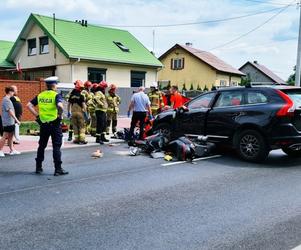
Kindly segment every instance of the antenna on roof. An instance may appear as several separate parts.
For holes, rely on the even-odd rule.
[[[53,13],[53,33],[56,34],[56,20],[55,13]]]

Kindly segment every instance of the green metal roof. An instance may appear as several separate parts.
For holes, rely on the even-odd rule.
[[[21,33],[8,57],[11,60],[14,49],[19,46],[15,45],[25,37],[23,33],[29,30],[27,26],[33,22],[37,23],[40,27],[50,38],[67,58],[79,58],[89,60],[106,62],[119,63],[157,67],[162,67],[161,62],[130,33],[125,30],[116,29],[92,25],[88,23],[87,27],[83,26],[79,23],[72,21],[56,19],[55,26],[55,34],[53,31],[53,18],[36,14],[31,14]],[[129,49],[129,52],[122,51],[114,42],[120,42]]]
[[[0,68],[14,68],[15,66],[14,64],[7,61],[6,59],[10,51],[14,44],[14,42],[0,40]]]

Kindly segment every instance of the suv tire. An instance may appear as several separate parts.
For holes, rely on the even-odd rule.
[[[237,134],[234,139],[234,145],[240,157],[244,160],[252,162],[259,162],[264,161],[267,157],[269,153],[269,149],[267,144],[264,138],[260,133],[255,130],[247,129],[249,130],[244,130],[238,133]]]
[[[284,153],[291,157],[297,157],[295,158],[301,157],[301,150],[294,150],[290,148],[286,147],[283,147],[282,150]]]

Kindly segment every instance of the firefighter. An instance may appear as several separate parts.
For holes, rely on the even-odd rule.
[[[105,91],[108,86],[106,82],[102,81],[98,86],[95,95],[94,100],[96,104],[95,112],[96,114],[96,139],[96,143],[104,144],[104,142],[110,142],[105,137],[106,126],[107,120],[106,114],[108,106],[105,94]]]
[[[90,131],[91,136],[96,136],[96,117],[95,110],[96,106],[95,99],[95,95],[98,85],[97,83],[93,83],[92,86],[90,94],[90,98],[87,102],[87,108],[89,113],[90,119],[90,123],[89,125],[90,129],[89,133]]]
[[[77,144],[87,144],[87,142],[85,139],[85,122],[88,118],[88,116],[86,110],[85,98],[84,97],[81,93],[84,87],[84,85],[81,80],[77,80],[75,83],[75,87],[73,91],[71,92],[70,97],[68,103],[68,113],[69,115],[71,110],[72,123],[74,132],[74,138],[75,138],[73,142]]]
[[[150,87],[150,91],[151,90],[148,94],[148,96],[150,100],[152,113],[153,115],[154,116],[161,112],[161,110],[164,106],[163,96],[162,92],[158,90],[158,87],[157,82],[153,82]]]
[[[56,77],[50,77],[45,79],[45,82],[47,86],[47,90],[42,92],[27,104],[28,109],[32,114],[36,116],[36,120],[40,126],[40,137],[36,160],[36,174],[42,174],[43,170],[42,165],[43,160],[44,162],[44,153],[48,143],[49,137],[52,137],[53,157],[55,170],[54,175],[55,176],[65,175],[69,173],[62,168],[61,151],[62,140],[63,136],[61,127],[61,123],[63,111],[63,98],[56,92],[57,88],[58,78]],[[39,112],[35,110],[34,106],[38,106]]]
[[[67,118],[68,117],[70,123],[68,131],[68,141],[72,141],[73,135],[73,128],[71,116],[71,113],[68,112]],[[68,103],[70,96],[70,95],[73,90],[73,89],[67,93],[65,97],[65,101]]]
[[[90,81],[86,81],[84,84],[84,88],[81,93],[84,96],[86,105],[87,107],[87,111],[89,118],[91,118],[91,115],[89,111],[87,103],[89,103],[87,102],[93,98],[91,90],[92,86],[92,83]],[[86,134],[89,134],[91,129],[90,124],[90,120],[91,119],[87,119],[86,124]]]
[[[121,102],[121,98],[116,94],[116,89],[117,89],[116,85],[112,84],[108,92],[107,99],[108,106],[107,115],[107,127],[106,131],[108,136],[110,130],[111,124],[112,122],[112,131],[115,137],[115,133],[117,132],[117,119],[119,111],[119,106]]]

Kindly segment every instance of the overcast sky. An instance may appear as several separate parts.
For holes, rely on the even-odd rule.
[[[288,0],[170,0],[0,0],[0,40],[10,40],[14,42],[31,12],[51,16],[54,12],[58,18],[74,20],[79,19],[87,19],[89,23],[97,24],[128,25],[145,25],[182,23],[202,21],[233,17],[282,7],[295,1]],[[193,42],[193,47],[210,51],[233,66],[238,68],[249,60],[255,60],[265,65],[286,80],[291,73],[296,62],[297,41],[299,18],[299,11],[294,4],[259,29],[239,40],[221,48],[213,49],[234,39],[263,23],[278,12],[279,10],[250,17],[225,22],[176,27],[154,28],[125,28],[138,38],[146,47],[152,50],[153,46],[152,34],[155,29],[155,50],[157,57],[176,43]]]

